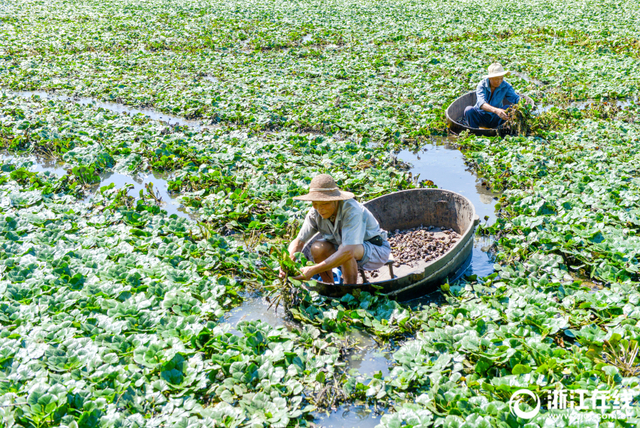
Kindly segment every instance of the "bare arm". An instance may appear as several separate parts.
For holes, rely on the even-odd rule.
[[[297,238],[296,238],[289,244],[288,249],[288,251],[291,258],[294,259],[294,254],[301,251],[304,248],[305,242]]]

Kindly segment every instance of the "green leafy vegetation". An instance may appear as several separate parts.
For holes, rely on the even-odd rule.
[[[311,426],[316,415],[346,402],[384,411],[381,427],[539,427],[579,425],[565,413],[547,410],[545,399],[558,389],[640,393],[638,362],[640,222],[639,30],[640,6],[631,2],[496,2],[300,2],[160,2],[13,2],[0,9],[0,147],[12,156],[0,161],[0,427],[280,427]],[[277,280],[280,267],[293,275],[299,266],[284,255],[282,246],[294,236],[309,205],[291,199],[305,191],[313,175],[326,171],[361,200],[418,185],[392,152],[398,148],[419,146],[429,135],[445,132],[444,109],[459,95],[474,88],[489,63],[497,60],[518,73],[507,78],[518,91],[534,98],[536,108],[519,108],[513,136],[484,138],[463,134],[457,141],[469,162],[491,189],[502,192],[495,224],[480,226],[480,233],[495,236],[496,272],[485,278],[471,278],[443,286],[443,300],[415,308],[366,291],[332,300],[302,289],[294,279]],[[131,175],[161,172],[192,218],[172,216],[149,184],[139,197],[113,185],[99,186],[104,176],[113,170]],[[286,327],[274,327],[263,321],[243,321],[233,328],[226,322],[231,310],[256,292],[285,307]],[[394,356],[390,370],[362,376],[350,369],[347,356],[354,351],[353,332],[367,336]],[[509,410],[510,395],[525,387],[543,399],[543,411],[529,421],[518,418]],[[639,416],[635,400],[625,419],[606,418],[600,410],[582,411],[581,426],[635,426]],[[144,116],[121,113],[126,105],[200,121],[199,126],[173,125]],[[34,171],[23,155],[46,157],[64,163],[64,175]],[[18,91],[48,91],[53,100]],[[96,103],[76,102],[79,96],[92,98]]]

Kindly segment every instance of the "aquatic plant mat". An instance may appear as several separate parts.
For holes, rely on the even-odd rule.
[[[640,231],[639,2],[518,2],[485,1],[479,6],[492,21],[479,24],[477,2],[254,1],[103,1],[73,2],[4,2],[0,13],[0,150],[0,233],[0,427],[310,427],[335,409],[362,409],[383,427],[460,427],[637,426],[640,392],[638,373]],[[491,191],[502,192],[495,224],[481,224],[480,233],[495,236],[496,272],[482,279],[472,276],[443,287],[441,299],[417,308],[362,291],[333,300],[303,290],[294,279],[276,279],[283,264],[293,272],[301,267],[283,257],[283,250],[296,233],[310,205],[291,199],[307,191],[311,177],[324,171],[363,201],[400,189],[438,185],[440,176],[411,177],[393,152],[421,146],[432,133],[444,133],[444,108],[475,85],[495,59],[517,73],[507,79],[544,109],[525,113],[513,137],[484,138],[463,135],[455,141]],[[282,295],[279,315],[232,320],[236,311],[259,299],[261,310]],[[375,347],[390,357],[379,369],[361,372],[353,362],[355,352],[371,353]],[[524,418],[537,405],[520,392],[519,417],[509,399],[523,388],[540,398],[541,408]],[[111,172],[132,178],[133,183],[106,182]],[[371,339],[364,351],[353,337],[358,335]],[[563,409],[583,395],[584,407]]]

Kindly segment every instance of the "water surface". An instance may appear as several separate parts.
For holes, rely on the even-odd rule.
[[[91,201],[97,191],[102,187],[113,183],[116,189],[121,189],[128,185],[132,186],[126,194],[139,200],[141,189],[148,198],[147,185],[151,184],[155,195],[159,198],[161,209],[166,210],[168,215],[176,214],[181,217],[193,219],[193,215],[187,213],[178,199],[178,195],[169,193],[167,177],[156,173],[136,176],[131,176],[115,172],[107,172],[100,175],[101,179],[99,184],[93,185],[84,201],[87,202]],[[61,161],[40,156],[16,156],[0,151],[0,162],[5,163],[11,163],[19,167],[25,167],[34,172],[50,173],[60,178],[67,174],[67,171],[70,167]]]
[[[176,214],[181,217],[190,218],[194,218],[185,211],[176,194],[169,194],[168,187],[167,177],[163,175],[154,173],[152,174],[137,176],[130,176],[115,172],[101,173],[101,180],[99,184],[94,186],[94,192],[98,190],[100,187],[107,186],[113,183],[116,189],[121,189],[128,185],[133,185],[126,194],[136,199],[140,199],[140,191],[142,190],[146,197],[148,194],[147,186],[151,183],[155,194],[161,199],[160,208],[167,211],[168,215]],[[92,199],[93,193],[86,198],[87,201]]]
[[[26,167],[30,171],[35,172],[50,173],[59,177],[66,175],[66,170],[64,162],[58,161],[54,159],[42,156],[33,155],[21,156],[16,156],[9,154],[6,152],[0,152],[0,160],[3,163],[12,163],[19,167]]]
[[[389,375],[390,368],[394,361],[393,354],[390,349],[380,346],[369,333],[355,329],[350,331],[348,338],[349,342],[352,343],[352,349],[347,358],[346,365],[347,363],[346,371],[356,370],[359,377],[371,377],[380,371],[385,378]]]
[[[314,422],[318,427],[335,428],[373,428],[379,424],[382,414],[377,412],[371,407],[363,405],[348,405],[346,404],[339,407],[334,411],[328,414],[322,414],[318,413]]]
[[[398,154],[398,159],[412,165],[410,171],[414,176],[419,175],[419,180],[431,180],[439,188],[449,190],[460,194],[469,199],[474,206],[481,223],[492,224],[496,221],[495,206],[500,194],[489,190],[466,163],[463,155],[454,145],[455,137],[434,139],[418,151],[404,150]],[[470,264],[464,275],[477,275],[483,277],[493,273],[493,257],[489,251],[493,238],[476,236]]]
[[[141,114],[150,118],[150,119],[160,121],[172,126],[185,126],[196,131],[202,130],[204,125],[202,122],[164,113],[152,108],[136,108],[120,103],[99,101],[93,98],[85,97],[72,97],[64,95],[59,95],[43,91],[12,91],[4,89],[0,89],[0,91],[8,96],[15,96],[25,98],[39,97],[39,99],[69,102],[83,105],[96,107],[122,114],[134,115]]]
[[[280,304],[276,311],[276,307],[274,303],[269,309],[270,303],[264,297],[256,295],[246,296],[241,305],[227,312],[224,316],[222,322],[231,325],[230,333],[241,337],[242,333],[237,328],[238,323],[242,321],[254,321],[259,320],[267,323],[275,328],[283,326],[290,330],[295,326],[295,322],[285,321],[284,305]]]

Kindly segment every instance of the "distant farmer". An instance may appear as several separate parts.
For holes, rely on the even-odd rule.
[[[477,100],[475,106],[469,106],[465,109],[464,114],[468,126],[475,128],[485,127],[486,128],[496,128],[506,121],[508,117],[506,110],[509,105],[504,102],[506,101],[511,104],[517,104],[520,99],[511,85],[504,80],[504,76],[511,72],[505,71],[500,63],[493,63],[488,68],[488,73],[478,85],[476,90]]]
[[[386,232],[381,229],[378,222],[368,209],[353,199],[354,193],[340,191],[331,175],[321,174],[312,179],[308,194],[293,199],[311,201],[313,206],[308,213],[297,237],[290,244],[288,249],[291,256],[301,251],[306,243],[318,232],[322,236],[311,245],[310,250],[315,265],[302,268],[301,275],[296,279],[309,279],[318,273],[325,283],[334,283],[332,269],[341,265],[344,283],[353,284],[357,282],[358,269],[373,270],[380,268],[388,261],[391,251]]]

